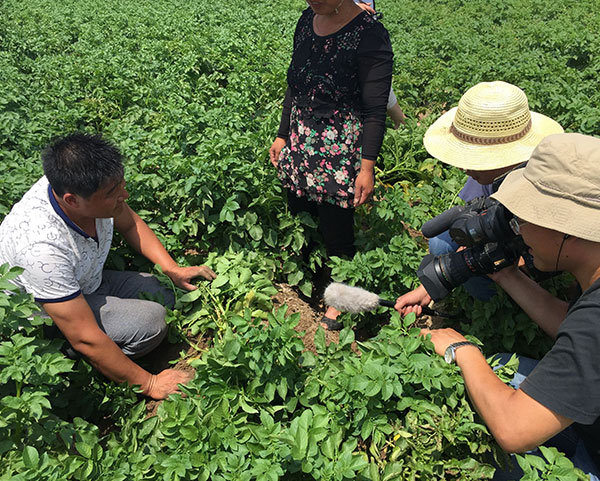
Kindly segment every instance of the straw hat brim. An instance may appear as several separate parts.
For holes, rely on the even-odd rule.
[[[456,167],[469,170],[492,170],[518,164],[528,160],[535,148],[544,137],[551,134],[562,133],[563,129],[558,123],[550,118],[535,112],[531,112],[532,126],[528,133],[520,139],[509,143],[490,145],[480,145],[472,144],[457,138],[449,131],[458,108],[455,107],[443,115],[430,126],[425,135],[423,141],[426,149],[431,156],[443,162]]]
[[[583,239],[595,242],[600,242],[600,209],[574,201],[573,199],[558,195],[549,195],[540,191],[534,184],[525,177],[525,169],[518,169],[508,175],[502,183],[498,191],[491,196],[497,200],[516,216],[530,223]]]

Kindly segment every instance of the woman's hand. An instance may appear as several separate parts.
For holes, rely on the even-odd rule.
[[[144,390],[145,395],[155,400],[159,400],[166,399],[170,394],[180,392],[179,384],[186,384],[193,378],[193,374],[189,372],[185,372],[177,369],[165,369],[157,375],[152,375]]]
[[[370,160],[363,159],[361,165],[360,171],[355,180],[355,186],[354,207],[361,205],[368,201],[372,194],[374,189],[374,168],[375,162]]]
[[[282,138],[277,137],[270,147],[269,152],[270,161],[275,168],[277,168],[279,159],[280,153],[282,149],[286,144],[286,140]]]

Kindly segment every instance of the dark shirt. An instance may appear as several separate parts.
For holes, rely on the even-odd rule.
[[[600,467],[600,286],[599,279],[573,303],[559,329],[555,344],[519,387],[528,395],[549,409],[574,421],[575,426],[597,466]]]
[[[363,121],[362,137],[362,157],[369,160],[376,160],[383,141],[387,103],[392,80],[393,54],[387,30],[368,13],[363,11],[338,31],[326,36],[319,36],[314,33],[313,26],[314,12],[308,7],[298,22],[294,38],[294,50],[288,73],[288,87],[284,101],[284,107],[277,136],[287,140],[289,133],[291,108],[293,104],[312,109],[316,116],[326,119],[335,111],[354,111]]]

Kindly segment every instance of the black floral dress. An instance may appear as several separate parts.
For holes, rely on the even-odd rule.
[[[278,136],[288,140],[280,155],[278,173],[283,185],[299,197],[305,196],[316,203],[328,202],[344,208],[351,207],[354,193],[354,182],[363,158],[376,161],[385,129],[386,106],[391,82],[393,55],[388,34],[382,24],[366,12],[362,12],[340,30],[328,36],[317,36],[313,29],[314,12],[308,7],[299,19],[294,37],[294,50],[288,73],[288,86]]]

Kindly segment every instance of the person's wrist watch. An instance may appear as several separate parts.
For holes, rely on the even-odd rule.
[[[481,352],[481,348],[475,344],[469,341],[462,341],[460,342],[452,343],[446,348],[444,356],[445,361],[449,364],[452,364],[456,362],[456,350],[461,347],[468,345],[476,346]]]

